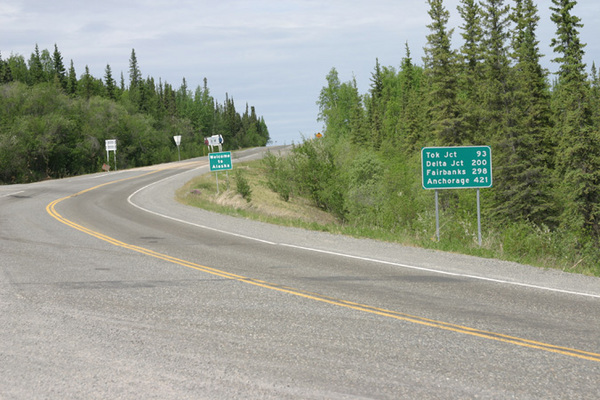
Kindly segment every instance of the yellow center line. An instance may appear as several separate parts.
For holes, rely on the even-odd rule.
[[[590,352],[502,334],[468,327],[412,315],[344,300],[260,280],[239,275],[218,269],[209,267],[154,251],[146,248],[126,243],[114,238],[85,227],[66,218],[56,211],[56,205],[66,200],[111,184],[141,177],[165,170],[160,169],[140,175],[113,181],[95,186],[56,200],[48,204],[46,208],[47,213],[60,222],[77,230],[119,247],[134,251],[152,257],[227,279],[235,280],[256,286],[289,294],[316,301],[385,317],[435,328],[520,346],[545,351],[596,362],[600,362],[600,353]]]

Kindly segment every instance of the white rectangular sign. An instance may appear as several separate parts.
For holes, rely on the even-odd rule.
[[[113,139],[109,140],[105,140],[106,151],[116,151],[117,147],[116,139]]]
[[[175,142],[177,146],[179,146],[181,142],[181,135],[175,135],[177,136],[173,136]]]
[[[212,136],[207,138],[208,140],[208,145],[213,146],[217,146],[223,143],[223,139],[221,135],[214,135]]]

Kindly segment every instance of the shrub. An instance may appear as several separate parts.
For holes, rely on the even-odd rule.
[[[237,193],[239,193],[248,203],[251,202],[251,195],[252,191],[249,183],[246,177],[245,177],[240,169],[236,169],[235,175],[236,189]]]

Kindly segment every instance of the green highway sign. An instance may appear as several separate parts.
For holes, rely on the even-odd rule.
[[[488,146],[460,146],[456,147],[426,147],[422,149],[422,185],[424,189],[450,189],[473,188],[488,188],[492,186],[492,167],[491,148]]]
[[[232,163],[231,152],[217,152],[215,153],[209,153],[208,157],[209,161],[210,171],[215,171],[232,170]]]

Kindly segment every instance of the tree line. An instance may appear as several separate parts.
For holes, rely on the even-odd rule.
[[[131,53],[127,80],[122,72],[118,83],[108,63],[102,79],[92,76],[87,65],[83,74],[77,76],[72,59],[68,69],[56,44],[53,53],[46,49],[40,50],[37,45],[27,61],[22,55],[11,55],[6,59],[0,58],[0,184],[27,182],[99,171],[106,160],[104,140],[118,139],[117,163],[119,168],[140,166],[176,160],[178,153],[172,136],[182,135],[181,154],[184,158],[205,155],[204,138],[213,135],[223,135],[225,149],[267,145],[270,139],[268,129],[263,117],[258,116],[254,107],[246,106],[242,113],[236,109],[233,98],[227,94],[224,103],[217,102],[211,94],[206,80],[192,91],[184,78],[179,88],[151,77],[143,78],[134,48]]]
[[[421,189],[420,152],[422,147],[441,146],[491,145],[493,154],[493,188],[481,190],[485,225],[507,240],[506,232],[511,232],[523,244],[532,235],[543,241],[552,239],[555,253],[586,254],[597,247],[600,236],[600,76],[594,64],[589,71],[583,60],[585,44],[580,41],[581,19],[573,13],[576,0],[552,0],[551,18],[556,27],[556,35],[550,39],[558,72],[553,76],[540,65],[542,57],[536,32],[539,21],[538,9],[533,0],[461,0],[456,10],[462,19],[459,29],[462,40],[459,49],[451,45],[455,29],[447,25],[451,14],[442,0],[427,0],[430,19],[423,63],[419,66],[412,60],[408,43],[399,68],[382,66],[376,59],[367,94],[358,93],[356,79],[341,83],[336,69],[332,68],[318,97],[319,118],[324,124],[324,139],[307,140],[295,149],[288,161],[270,159],[270,185],[286,197],[295,192],[309,193],[317,205],[334,213],[345,223],[393,232],[408,231],[417,236],[431,233],[432,192]],[[443,213],[453,222],[443,227],[452,240],[474,241],[473,216],[472,190],[449,190],[440,192]]]

